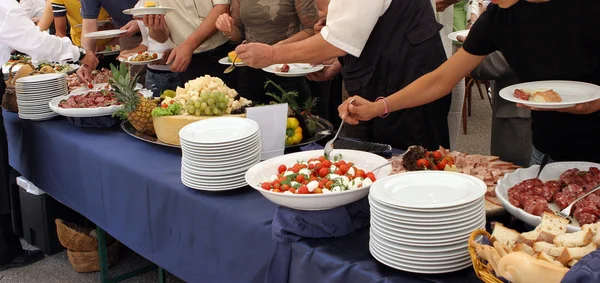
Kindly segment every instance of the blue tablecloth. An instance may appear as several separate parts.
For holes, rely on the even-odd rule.
[[[180,180],[181,153],[179,149],[163,147],[143,142],[129,136],[117,127],[106,129],[91,129],[79,128],[62,119],[39,122],[20,120],[16,114],[3,112],[8,137],[11,165],[36,185],[66,205],[81,213],[136,252],[188,282],[215,282],[234,283],[263,282],[275,244],[272,238],[271,222],[276,209],[275,205],[250,188],[216,193],[197,191],[185,187]],[[293,244],[289,282],[361,282],[479,282],[471,268],[450,274],[430,276],[406,273],[389,268],[379,263],[368,252],[368,229],[345,237],[333,239],[305,239]]]

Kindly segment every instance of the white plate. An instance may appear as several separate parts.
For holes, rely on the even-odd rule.
[[[249,141],[252,143],[246,143],[238,145],[228,146],[227,148],[223,148],[205,147],[201,149],[187,145],[182,145],[182,153],[193,157],[204,162],[213,162],[224,161],[245,156],[248,150],[253,150],[261,146],[260,141],[258,138],[254,141]]]
[[[369,242],[370,247],[375,246],[379,252],[391,255],[395,258],[401,259],[403,262],[408,260],[417,262],[421,263],[434,262],[445,262],[446,260],[450,261],[454,261],[458,259],[463,259],[465,254],[453,255],[446,255],[442,254],[438,255],[434,258],[430,257],[422,257],[418,255],[411,254],[407,254],[400,252],[387,248],[380,244],[374,241]]]
[[[447,245],[448,246],[431,246],[427,247],[406,245],[392,242],[371,231],[370,234],[371,240],[374,240],[397,251],[410,252],[420,254],[461,254],[466,251],[468,255],[468,241],[464,241],[463,243]]]
[[[412,245],[429,245],[433,246],[438,245],[442,245],[457,244],[468,240],[472,231],[466,234],[453,237],[429,239],[401,237],[396,234],[381,229],[375,226],[371,226],[372,231],[394,242]]]
[[[530,214],[521,209],[514,206],[509,202],[508,193],[509,189],[525,180],[535,178],[538,171],[539,165],[535,165],[531,167],[518,169],[512,173],[506,174],[503,178],[499,180],[495,191],[497,196],[507,211],[514,216],[532,226],[537,226],[541,221],[541,217]],[[558,180],[561,174],[565,172],[566,170],[575,168],[587,171],[591,167],[595,167],[600,168],[600,164],[587,162],[558,162],[548,164],[540,174],[540,179],[545,182],[552,180]],[[580,231],[579,222],[570,216],[571,222],[567,229],[570,232]],[[550,203],[549,208],[556,212],[560,210],[555,203]]]
[[[240,176],[233,176],[221,177],[218,179],[209,179],[205,178],[199,179],[195,177],[187,175],[188,174],[183,174],[180,176],[188,181],[188,182],[197,184],[203,186],[227,185],[229,185],[233,183],[240,183],[244,181],[243,174],[240,178]]]
[[[306,161],[312,158],[317,158],[323,155],[323,150],[313,150],[284,155],[272,158],[264,161],[254,166],[247,171],[245,177],[248,184],[274,203],[291,208],[301,210],[325,210],[348,204],[363,198],[369,193],[369,187],[364,187],[352,190],[325,194],[286,194],[273,192],[265,190],[260,187],[260,183],[268,181],[272,175],[277,175],[278,166],[282,164],[289,166],[295,164],[298,160],[302,160]],[[342,159],[348,162],[352,162],[359,168],[367,172],[387,162],[385,158],[371,153],[352,150],[334,150],[333,154],[342,154]],[[377,171],[376,178],[379,179],[389,175],[391,171],[391,166],[386,166]]]
[[[423,261],[415,259],[410,259],[406,257],[395,257],[399,253],[390,252],[389,250],[383,249],[374,242],[373,243],[373,248],[375,248],[377,253],[387,256],[391,258],[400,263],[404,263],[413,265],[417,266],[428,267],[432,267],[434,266],[443,268],[456,265],[462,265],[466,263],[470,262],[470,258],[462,257],[458,257],[450,258],[446,260],[442,261],[438,261],[424,260]]]
[[[460,234],[472,232],[480,227],[485,224],[485,214],[468,222],[444,229],[432,230],[420,230],[417,225],[407,226],[403,228],[397,225],[391,226],[378,219],[384,219],[384,217],[378,218],[374,224],[378,226],[382,229],[395,232],[401,234],[405,234],[421,235],[424,233],[426,233],[433,238],[454,238],[456,234]]]
[[[174,8],[168,7],[141,7],[137,8],[134,8],[123,10],[123,13],[129,15],[137,16],[150,15],[165,15],[171,11],[175,10]]]
[[[184,153],[183,158],[187,165],[209,171],[216,170],[221,170],[224,168],[230,168],[242,165],[246,162],[253,160],[259,157],[261,152],[262,147],[258,147],[247,154],[229,160],[209,161],[201,160],[192,156],[190,156]]]
[[[460,30],[462,31],[458,31],[450,33],[448,36],[449,39],[454,41],[458,42],[458,36],[463,36],[467,37],[469,33],[469,30]]]
[[[504,99],[512,102],[519,103],[532,107],[543,109],[554,109],[571,107],[577,104],[588,102],[600,99],[600,86],[583,82],[569,81],[539,81],[513,85],[505,88],[500,91],[500,96]],[[514,91],[517,89],[533,91],[540,90],[549,90],[551,89],[558,93],[562,99],[562,102],[549,102],[545,103],[528,101],[514,97]]]
[[[250,136],[242,139],[230,142],[208,144],[204,143],[198,143],[187,141],[184,139],[180,138],[181,147],[193,153],[197,153],[201,155],[206,154],[210,154],[216,152],[228,153],[234,151],[236,151],[241,148],[256,147],[258,142],[260,144],[260,132],[257,131]]]
[[[483,207],[477,209],[470,213],[465,213],[464,217],[461,219],[465,220],[461,222],[452,222],[448,223],[441,219],[439,224],[435,225],[425,225],[409,223],[404,223],[400,222],[384,213],[381,213],[376,210],[372,211],[372,220],[375,220],[383,225],[392,229],[396,227],[403,229],[415,229],[417,226],[419,230],[436,232],[434,231],[444,231],[450,229],[458,228],[462,228],[469,225],[470,223],[479,222],[482,217],[484,217],[485,213]]]
[[[448,273],[461,270],[469,267],[472,263],[469,261],[465,261],[466,263],[454,266],[450,266],[448,267],[439,265],[437,266],[425,266],[419,265],[409,262],[400,263],[397,259],[383,254],[379,252],[371,247],[371,253],[375,259],[384,264],[388,266],[396,269],[405,271],[409,272],[425,274],[437,274]]]
[[[250,119],[233,117],[219,117],[198,121],[187,125],[180,130],[179,135],[183,142],[198,144],[214,145],[234,142],[247,139],[256,134],[259,130],[258,124],[254,121]]]
[[[112,55],[119,54],[121,50],[114,50],[108,51],[104,50],[106,51],[101,51],[94,53],[97,55]]]
[[[123,62],[132,65],[146,65],[153,62],[159,61],[162,58],[158,57],[157,58],[145,61],[133,61],[125,60],[121,62]]]
[[[243,170],[246,170],[260,161],[260,154],[256,154],[246,158],[235,164],[213,167],[207,167],[193,162],[186,159],[182,159],[182,165],[190,172],[195,172],[206,175],[213,176],[218,175],[216,176],[227,175],[223,172],[239,172]]]
[[[126,33],[128,31],[124,30],[117,29],[114,29],[110,30],[105,30],[88,33],[83,36],[87,38],[98,39],[102,39],[115,38],[120,36],[121,35]]]
[[[305,63],[290,63],[289,66],[290,67],[289,72],[278,72],[275,68],[280,68],[284,64],[278,64],[272,65],[263,69],[264,71],[275,74],[279,76],[286,77],[301,77],[311,73],[317,72],[323,69],[324,67],[323,65],[319,65],[311,66],[311,64]]]
[[[232,64],[232,62],[230,62],[228,57],[222,57],[218,62],[223,65],[231,66]],[[237,67],[243,67],[248,66],[243,62],[239,62],[234,65]]]
[[[46,83],[49,81],[54,80],[58,80],[62,78],[64,79],[67,75],[63,73],[53,73],[51,74],[43,74],[32,76],[25,77],[17,79],[16,82],[18,84],[29,84],[33,85],[33,83]]]
[[[52,99],[48,104],[49,108],[54,112],[62,116],[71,117],[92,117],[109,116],[113,114],[124,107],[123,105],[115,105],[106,107],[86,108],[63,108],[59,107],[59,103],[63,100],[67,100],[70,96],[74,96],[72,95],[60,96]]]
[[[372,209],[373,210],[383,213],[394,219],[421,220],[434,218],[440,221],[440,219],[447,220],[452,220],[460,217],[467,213],[472,213],[479,210],[480,208],[484,206],[484,201],[482,200],[477,203],[465,208],[458,209],[455,211],[433,212],[430,213],[422,212],[405,211],[392,208],[389,205],[383,204],[374,199],[373,193],[371,193],[370,197]]]
[[[472,176],[460,173],[440,171],[417,171],[398,174],[384,178],[373,184],[371,195],[381,202],[394,207],[431,208],[452,207],[472,202],[483,197],[487,190],[486,184],[479,179]]]
[[[228,185],[216,186],[207,186],[201,185],[182,179],[182,183],[188,187],[194,189],[198,190],[211,191],[223,191],[236,189],[245,187],[247,185],[246,184],[242,182],[240,183],[236,183]]]

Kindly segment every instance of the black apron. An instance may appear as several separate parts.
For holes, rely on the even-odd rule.
[[[10,212],[9,181],[9,176],[10,168],[8,160],[8,146],[5,129],[3,124],[2,109],[0,109],[0,215],[7,214],[11,213]],[[4,94],[6,86],[4,80],[0,80],[0,99]]]
[[[403,88],[420,77],[436,69],[447,59],[439,33],[442,27],[436,20],[430,0],[392,0],[389,8],[379,19],[370,36],[359,58],[349,55],[339,58],[343,66],[342,73],[346,88],[350,95],[358,95],[372,102],[381,96],[388,96]],[[346,135],[374,142],[389,144],[396,148],[405,149],[412,145],[420,145],[430,149],[437,149],[440,145],[449,148],[449,133],[447,119],[452,97],[447,95],[437,101],[418,107],[392,112],[387,118],[378,118],[347,128]]]

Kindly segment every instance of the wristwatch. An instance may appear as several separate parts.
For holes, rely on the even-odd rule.
[[[86,55],[86,50],[83,48],[79,47],[80,56],[78,61],[81,61]]]

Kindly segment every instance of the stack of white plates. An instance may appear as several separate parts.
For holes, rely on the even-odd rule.
[[[45,120],[57,116],[59,116],[49,108],[49,103],[54,97],[66,95],[68,92],[66,78],[66,74],[58,73],[51,74],[46,74],[24,77],[17,80],[15,85],[17,97],[17,102],[19,110],[19,116],[21,119],[36,120]]]
[[[377,260],[390,267],[409,272],[431,274],[452,272],[463,269],[471,265],[468,249],[468,239],[472,231],[485,227],[484,195],[487,189],[484,182],[474,177],[464,174],[439,171],[422,171],[403,173],[387,177],[377,181],[371,187],[369,198],[371,209],[370,252]]]
[[[192,123],[182,128],[179,133],[182,152],[182,169],[181,178],[184,185],[194,189],[212,191],[230,190],[246,186],[245,174],[248,169],[260,161],[261,145],[259,127],[255,121],[243,118],[227,117],[217,117]]]

